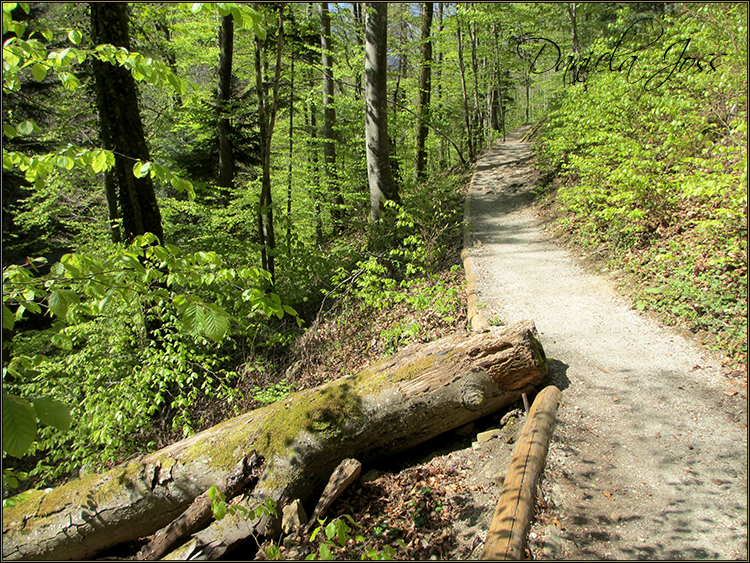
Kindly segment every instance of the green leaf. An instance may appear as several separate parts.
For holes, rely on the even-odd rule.
[[[10,139],[14,138],[17,134],[16,128],[8,124],[3,124],[3,134]]]
[[[319,549],[320,559],[323,560],[331,560],[332,556],[330,548],[326,544],[322,544]]]
[[[94,158],[91,166],[95,173],[102,172],[108,168],[107,155],[106,151],[99,151]]]
[[[15,316],[5,304],[2,305],[3,317],[3,328],[7,330],[13,330],[14,325],[15,321]]]
[[[76,90],[80,85],[80,81],[76,76],[71,73],[65,72],[60,72],[59,75],[61,79],[64,88],[68,90]]]
[[[65,404],[51,397],[42,397],[34,400],[34,408],[37,417],[42,424],[53,427],[62,432],[69,432],[71,424],[70,408]]]
[[[47,74],[47,69],[43,65],[39,63],[35,63],[32,67],[32,75],[38,82],[42,82],[46,78]]]
[[[226,513],[226,502],[215,502],[211,504],[214,517],[217,520],[221,520],[225,517]]]
[[[29,120],[26,120],[18,125],[16,129],[17,129],[18,134],[25,136],[31,135],[37,128],[33,122]]]
[[[64,155],[60,155],[55,159],[55,163],[58,167],[63,169],[70,170],[74,167],[74,160]]]
[[[3,394],[2,407],[2,428],[3,450],[12,456],[19,457],[23,456],[28,450],[36,437],[36,416],[34,410],[29,402],[16,396]]]
[[[68,37],[71,42],[76,45],[80,43],[82,39],[82,35],[80,31],[76,30],[70,30],[68,33]]]
[[[223,311],[212,308],[210,308],[204,313],[203,328],[203,332],[205,336],[217,342],[219,342],[223,337],[227,330],[229,322],[228,315]]]
[[[253,22],[253,28],[256,36],[262,41],[266,40],[266,31],[264,27],[255,22]]]
[[[194,302],[190,302],[185,308],[182,314],[183,326],[186,331],[191,334],[198,334],[202,331],[204,323],[205,314],[202,307],[198,304]]]
[[[133,168],[133,172],[136,177],[141,178],[148,174],[151,168],[152,164],[151,162],[143,162],[139,161],[134,164]]]
[[[132,268],[136,271],[141,274],[145,274],[145,269],[143,265],[135,256],[128,254],[123,254],[120,258],[120,260],[123,264]]]
[[[51,343],[60,348],[66,350],[72,350],[73,344],[72,340],[70,336],[63,332],[59,332],[51,337]]]
[[[68,302],[64,294],[60,289],[51,293],[48,298],[49,311],[58,317],[63,318],[66,316],[68,308]]]

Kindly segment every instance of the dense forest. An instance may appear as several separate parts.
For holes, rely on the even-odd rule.
[[[634,276],[634,306],[699,334],[742,370],[747,364],[747,9],[745,3],[424,3],[3,3],[3,499],[31,487],[45,487],[168,444],[232,416],[350,372],[413,341],[428,341],[465,323],[461,259],[464,188],[478,154],[518,125],[535,122],[541,203],[557,216],[557,228],[570,241]]]

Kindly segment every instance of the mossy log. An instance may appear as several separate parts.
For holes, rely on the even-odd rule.
[[[252,449],[265,461],[258,484],[241,502],[252,509],[267,497],[282,505],[296,498],[314,503],[336,466],[348,456],[366,463],[405,451],[429,439],[491,413],[518,400],[522,394],[547,383],[547,362],[533,322],[523,321],[509,327],[494,327],[482,334],[459,333],[427,344],[413,345],[357,374],[349,375],[319,387],[297,392],[271,405],[243,414],[174,444],[102,474],[90,474],[70,482],[50,492],[32,491],[28,498],[3,511],[3,559],[87,559],[119,543],[151,535],[180,515],[196,497],[217,483]],[[253,533],[273,534],[280,528],[277,519],[249,525],[247,521],[230,515],[193,536],[189,548],[192,558],[218,558],[243,542]],[[167,557],[183,558],[179,550]]]

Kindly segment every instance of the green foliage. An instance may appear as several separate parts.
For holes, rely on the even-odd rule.
[[[47,458],[58,463],[37,468],[35,475],[57,476],[85,462],[112,462],[131,449],[147,445],[140,441],[150,435],[154,417],[160,414],[170,419],[172,428],[186,436],[193,432],[192,410],[204,397],[216,397],[231,405],[238,397],[230,382],[237,375],[227,370],[218,352],[235,344],[226,336],[232,324],[242,322],[219,306],[205,300],[200,294],[226,294],[238,297],[232,312],[247,317],[291,314],[292,308],[282,303],[278,295],[260,288],[268,282],[268,273],[256,268],[226,268],[217,254],[200,251],[188,254],[175,245],[156,246],[153,236],[145,236],[101,258],[76,254],[65,255],[47,276],[34,277],[29,269],[11,266],[3,271],[3,301],[4,327],[10,330],[28,311],[58,318],[58,325],[44,333],[18,334],[12,343],[10,360],[3,373],[13,379],[4,386],[17,396],[4,395],[3,447],[6,452],[19,458],[29,447],[36,436],[36,420],[64,431],[71,425],[59,401],[47,397],[52,394],[73,407],[74,428],[69,438],[43,430],[36,449],[47,450]],[[144,315],[159,318],[159,328],[146,341]],[[60,350],[50,357],[35,352],[48,347],[50,342]]]
[[[601,251],[606,248],[614,259],[646,282],[647,288],[639,293],[636,307],[656,309],[670,319],[685,322],[695,331],[704,330],[717,334],[723,347],[738,361],[746,361],[747,266],[747,178],[746,169],[747,109],[745,93],[746,73],[746,8],[713,5],[665,19],[666,35],[649,50],[638,53],[641,75],[610,72],[590,75],[584,88],[575,86],[560,93],[542,133],[540,157],[550,176],[556,175],[556,197],[565,214],[560,222],[578,244]],[[729,50],[716,70],[683,64],[658,88],[647,87],[650,77],[673,61],[662,58],[670,44],[691,40],[690,57]],[[606,52],[612,46],[603,41],[594,46],[594,53]],[[722,20],[721,35],[706,24]]]

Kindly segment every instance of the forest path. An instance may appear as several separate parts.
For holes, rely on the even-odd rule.
[[[747,403],[744,391],[734,395],[716,357],[637,311],[617,292],[611,279],[588,271],[570,252],[555,244],[534,210],[532,191],[536,179],[530,143],[520,141],[529,127],[522,127],[487,151],[479,162],[467,201],[468,229],[466,245],[475,261],[480,305],[486,318],[508,324],[527,317],[535,322],[549,361],[554,383],[564,391],[541,489],[548,505],[531,528],[529,546],[535,559],[747,559]]]

